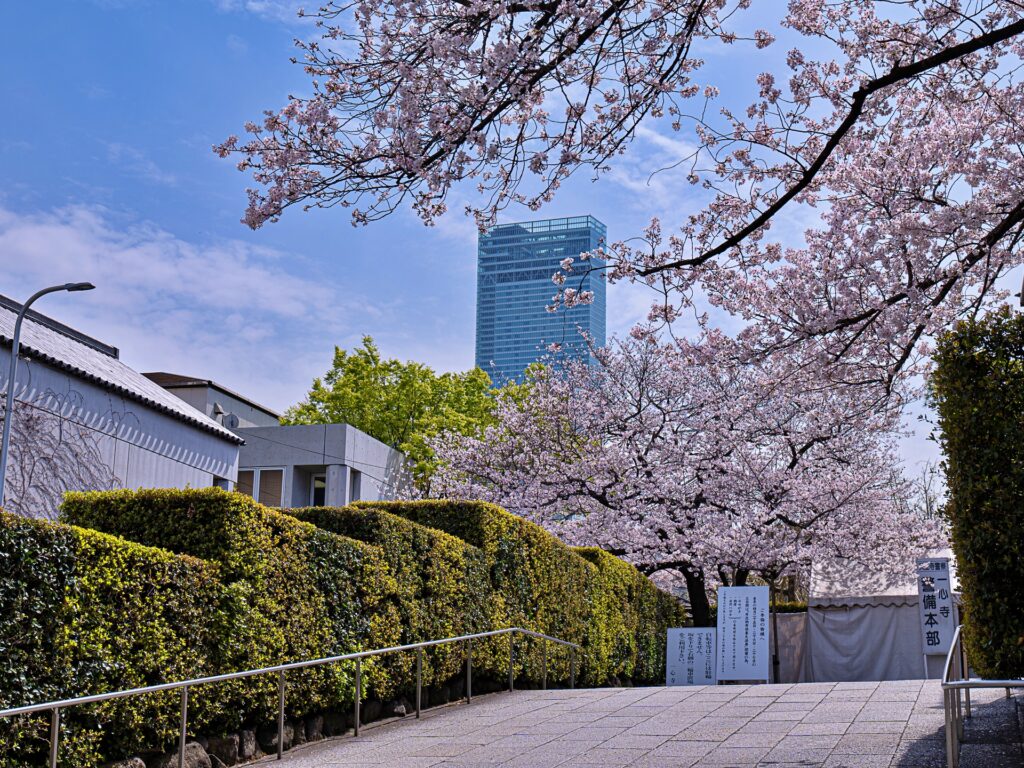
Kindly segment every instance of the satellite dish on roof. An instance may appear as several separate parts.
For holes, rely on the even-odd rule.
[[[223,416],[222,422],[225,427],[229,429],[234,429],[238,428],[239,424],[239,420],[238,416],[232,413],[228,413]]]

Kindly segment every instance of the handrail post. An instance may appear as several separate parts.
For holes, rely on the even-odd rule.
[[[279,674],[278,687],[279,700],[278,719],[277,758],[280,761],[283,757],[283,749],[285,722],[285,671],[281,670]]]
[[[542,641],[542,663],[543,667],[542,672],[542,690],[546,690],[547,672],[547,650],[548,642],[545,637]]]
[[[969,668],[966,655],[966,649],[962,641],[962,637],[957,639],[961,657],[962,679],[969,679]],[[966,717],[971,718],[971,695],[970,688],[964,688],[966,708]]]
[[[964,697],[961,688],[953,688],[953,695],[956,700],[955,707],[953,707],[953,717],[956,718],[956,741],[964,741]],[[961,661],[958,654],[953,656],[953,673],[956,677],[956,681],[958,682],[964,679],[964,672],[961,668]]]
[[[570,690],[575,688],[575,673],[576,651],[575,647],[570,646],[570,660],[569,683]]]
[[[354,736],[359,736],[361,698],[361,656],[356,661],[355,692],[354,717]]]
[[[50,742],[49,768],[57,768],[57,761],[60,726],[60,708],[53,708],[51,717]]]
[[[510,645],[510,657],[508,673],[508,689],[510,692],[514,690],[514,636],[511,632],[509,635]]]
[[[943,688],[944,704],[944,716],[945,736],[946,758],[947,768],[956,768],[957,748],[955,743],[954,732],[955,728],[952,715],[952,689],[947,688]]]
[[[421,715],[422,678],[423,649],[420,646],[417,650],[416,679],[416,698],[415,702],[416,710],[416,718],[419,719]]]
[[[187,732],[188,698],[188,686],[182,686],[181,702],[180,723],[180,735],[178,761],[179,768],[184,768],[185,764],[185,755]]]
[[[472,638],[467,639],[466,662],[466,699],[467,703],[470,703],[472,698],[472,654],[473,642]]]

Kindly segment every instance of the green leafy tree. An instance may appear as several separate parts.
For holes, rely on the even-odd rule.
[[[424,492],[429,492],[429,483],[437,462],[429,441],[442,432],[456,432],[469,436],[493,422],[491,382],[487,374],[479,368],[460,373],[437,373],[428,366],[417,362],[383,358],[372,337],[364,335],[361,346],[350,352],[336,347],[332,368],[323,376],[315,379],[305,400],[286,411],[281,423],[289,424],[347,423],[405,453],[411,459],[417,486]]]

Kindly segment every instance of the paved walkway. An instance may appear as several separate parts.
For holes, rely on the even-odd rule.
[[[465,768],[511,766],[530,768],[584,768],[629,766],[687,768],[691,766],[822,766],[826,768],[941,768],[945,765],[941,692],[937,682],[906,682],[528,691],[477,696],[472,703],[425,711],[419,722],[410,717],[365,729],[359,738],[346,737],[302,746],[286,754],[281,768],[398,766]],[[1019,744],[986,744],[979,760],[964,760],[963,767],[998,768],[1023,765]],[[1002,707],[1003,690],[976,694],[976,712],[983,716],[987,706]]]

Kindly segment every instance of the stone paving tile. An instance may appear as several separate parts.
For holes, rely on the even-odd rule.
[[[889,754],[865,754],[857,755],[833,754],[824,762],[824,768],[889,768],[892,758]]]
[[[359,738],[347,737],[309,744],[286,753],[284,761],[265,760],[285,768],[383,768],[391,766],[414,768],[627,768],[753,768],[757,766],[840,768],[945,768],[941,696],[936,681],[872,684],[843,683],[806,686],[728,686],[685,689],[652,688],[567,691],[520,691],[475,697],[474,701],[426,711],[420,721],[412,718],[367,726]],[[965,744],[963,768],[1000,768],[1024,765],[1024,756],[1018,744]],[[985,737],[1007,719],[999,691],[976,696],[974,731]]]
[[[784,750],[801,751],[811,749],[834,749],[843,737],[839,734],[790,735],[784,737],[776,746],[776,750]]]
[[[821,766],[829,756],[830,750],[826,748],[821,748],[801,750],[785,749],[775,747],[765,755],[760,764],[765,765],[790,765],[794,764],[816,766]]]
[[[893,757],[890,765],[894,768],[946,768],[945,744],[939,741],[917,740],[908,742],[902,742]]]
[[[759,747],[732,747],[720,745],[699,759],[696,765],[705,766],[756,766],[768,752],[769,748]]]
[[[894,755],[900,743],[900,734],[864,734],[858,733],[844,735],[837,744],[834,751],[837,754],[883,754]]]
[[[751,733],[737,732],[722,742],[722,746],[749,747],[756,747],[763,746],[767,748],[773,747],[777,744],[784,738],[784,734],[762,733]]]
[[[879,721],[865,720],[863,721],[855,721],[849,725],[846,732],[850,734],[903,734],[907,724],[903,721]]]
[[[788,734],[795,736],[820,735],[841,735],[846,732],[851,726],[846,722],[836,723],[827,722],[825,723],[810,723],[803,722],[795,724]]]

